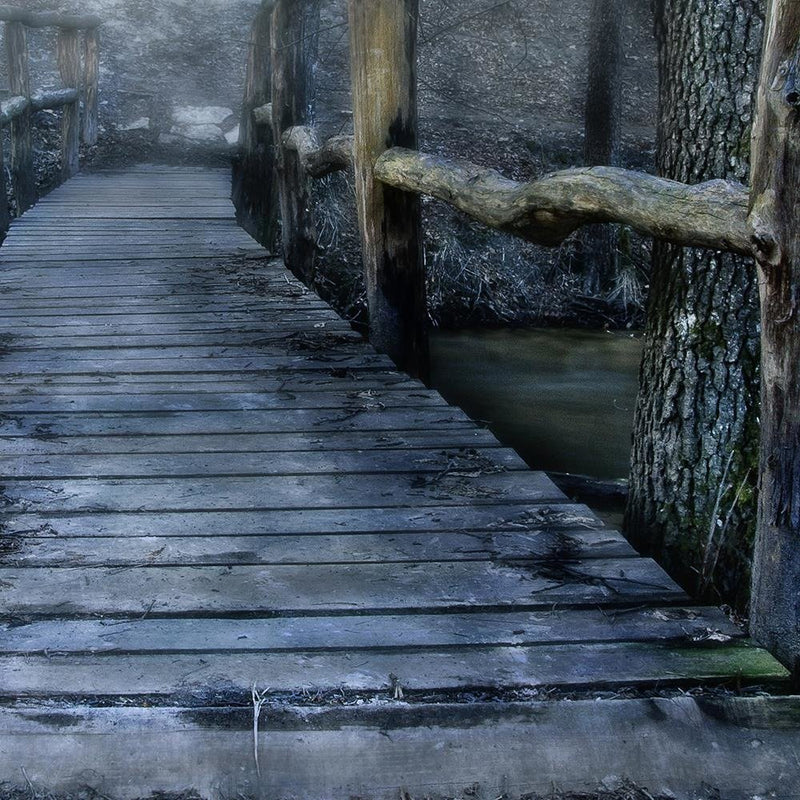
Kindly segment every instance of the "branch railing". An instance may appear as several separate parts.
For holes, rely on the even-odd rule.
[[[246,131],[265,131],[272,145],[262,150],[261,171],[277,177],[279,203],[263,203],[262,212],[274,220],[280,205],[284,256],[287,266],[303,280],[313,275],[314,225],[309,201],[309,180],[339,169],[353,169],[368,303],[370,341],[410,372],[426,375],[425,323],[427,319],[418,198],[422,193],[443,200],[485,224],[544,245],[557,245],[580,226],[601,222],[623,223],[646,235],[676,243],[753,256],[757,266],[761,297],[762,365],[760,496],[753,572],[751,632],[800,676],[800,4],[795,0],[768,0],[766,34],[753,130],[751,188],[719,179],[692,186],[624,169],[601,167],[563,170],[526,184],[506,179],[494,171],[417,152],[416,81],[416,31],[419,0],[348,0],[354,137],[339,137],[320,144],[307,123],[308,69],[304,61],[304,43],[308,38],[310,4],[296,0],[264,0],[251,37],[251,94],[245,98]],[[254,155],[246,136],[242,141],[245,159]],[[258,60],[267,66],[255,77]]]
[[[18,7],[0,5],[0,22],[4,23],[10,97],[0,104],[0,126],[9,126],[11,146],[10,158],[11,190],[18,215],[29,208],[36,202],[36,181],[32,140],[33,114],[44,109],[62,109],[62,130],[61,175],[64,180],[78,172],[80,140],[90,145],[95,144],[98,137],[99,17],[69,15],[52,12],[34,13]],[[49,91],[33,91],[30,78],[28,30],[37,28],[57,28],[56,60],[63,88]],[[10,221],[9,197],[4,179],[0,183],[0,235],[7,231]],[[0,148],[0,168],[4,159]],[[81,118],[81,99],[84,113]]]

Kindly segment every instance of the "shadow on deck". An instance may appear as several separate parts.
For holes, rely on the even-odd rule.
[[[2,496],[0,686],[0,780],[64,789],[87,784],[122,798],[193,788],[204,797],[386,797],[459,794],[468,788],[485,798],[562,789],[585,790],[623,778],[683,798],[715,786],[724,798],[800,796],[800,702],[785,696],[787,673],[714,608],[696,607],[652,560],[642,558],[617,534],[437,395],[397,371],[235,225],[226,171],[142,166],[125,172],[78,176],[15,222],[0,253]]]

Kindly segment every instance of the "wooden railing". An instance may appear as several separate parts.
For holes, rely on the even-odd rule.
[[[80,139],[89,144],[96,143],[98,134],[99,18],[92,16],[78,16],[53,13],[33,13],[18,7],[1,5],[0,21],[4,22],[10,98],[0,104],[0,126],[10,125],[11,151],[10,155],[11,187],[18,215],[32,206],[36,199],[36,182],[32,141],[32,117],[36,112],[46,109],[63,108],[62,125],[62,179],[69,178],[78,171]],[[28,29],[54,27],[58,29],[56,60],[64,88],[52,91],[35,91],[31,85],[29,64]],[[0,236],[7,231],[10,221],[9,198],[3,179],[0,195]],[[80,114],[81,97],[83,101],[83,119]]]
[[[761,295],[762,361],[760,496],[752,584],[751,631],[800,676],[800,264],[800,4],[795,0],[768,0],[765,41],[751,145],[751,187],[719,180],[692,186],[610,166],[559,171],[529,184],[507,180],[494,171],[417,153],[416,76],[416,33],[419,0],[348,0],[354,135],[320,144],[307,124],[305,42],[309,39],[307,14],[315,5],[292,0],[264,0],[253,30],[242,142],[242,168],[256,164],[265,180],[250,183],[239,173],[239,207],[244,218],[257,212],[273,229],[278,204],[286,265],[302,279],[312,274],[314,251],[314,226],[309,200],[309,180],[330,170],[353,166],[372,342],[410,372],[424,375],[426,367],[426,312],[418,195],[425,194],[447,202],[488,225],[545,245],[557,245],[571,232],[588,223],[618,222],[665,241],[754,256]],[[269,200],[277,183],[279,203]]]

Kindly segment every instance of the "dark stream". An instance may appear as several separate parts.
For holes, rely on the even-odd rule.
[[[532,468],[610,479],[627,478],[628,472],[632,420],[642,342],[631,334],[559,329],[551,330],[483,330],[433,333],[431,341],[432,383],[450,402],[459,405],[475,419],[485,421],[501,442],[516,449]]]

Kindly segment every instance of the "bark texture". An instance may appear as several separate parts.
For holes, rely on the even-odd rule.
[[[668,244],[655,243],[639,400],[636,411],[629,504],[625,526],[631,539],[644,551],[654,555],[690,588],[743,605],[747,598],[757,470],[758,341],[757,337],[758,303],[753,260],[729,254],[684,250]],[[686,183],[713,178],[747,179],[752,105],[763,27],[760,0],[658,0],[656,11],[660,64],[660,111],[657,158],[660,175]]]
[[[762,332],[762,359],[761,472],[757,536],[754,558],[750,632],[793,671],[796,681],[800,678],[800,309],[800,114],[800,6],[796,0],[771,0],[753,138],[753,160],[750,220],[759,268]]]

